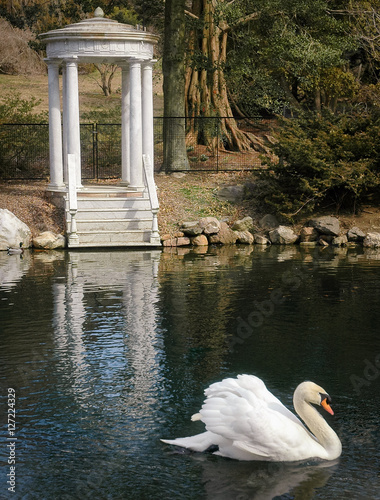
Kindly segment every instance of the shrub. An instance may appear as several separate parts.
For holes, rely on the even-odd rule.
[[[33,97],[29,99],[22,99],[19,93],[10,93],[0,98],[0,179],[5,178],[43,178],[47,173],[41,165],[45,159],[45,155],[48,154],[48,116],[46,112],[38,113],[34,112],[37,105],[41,102]],[[16,124],[31,124],[28,126],[20,126]]]
[[[367,195],[379,189],[380,183],[380,115],[373,112],[354,115],[335,116],[329,113],[322,114],[306,114],[298,119],[282,120],[282,126],[277,143],[272,148],[279,161],[268,161],[269,169],[261,176],[265,181],[265,202],[280,214],[290,218],[313,211],[330,203],[337,209],[350,207],[354,212]]]
[[[48,113],[44,112],[36,113],[35,108],[39,105],[41,101],[32,96],[30,99],[23,99],[20,93],[16,93],[12,92],[0,98],[0,124],[5,123],[44,123],[48,122]]]

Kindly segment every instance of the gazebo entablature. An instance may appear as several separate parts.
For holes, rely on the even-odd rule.
[[[137,190],[144,190],[143,155],[149,155],[153,166],[153,83],[154,46],[158,40],[157,36],[135,27],[104,18],[102,10],[98,8],[95,12],[96,17],[39,35],[46,43],[48,72],[49,102],[50,191],[64,191],[68,183],[68,174],[67,159],[69,154],[75,157],[77,190],[82,187],[81,176],[79,108],[78,63],[106,63],[119,65],[122,69],[121,121],[122,125],[122,150],[121,183]],[[61,97],[59,83],[59,70],[62,66],[62,114],[61,111]]]

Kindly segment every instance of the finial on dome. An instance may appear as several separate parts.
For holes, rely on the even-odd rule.
[[[98,7],[95,9],[94,16],[94,17],[99,18],[103,18],[104,16],[104,10],[103,12],[102,8]]]

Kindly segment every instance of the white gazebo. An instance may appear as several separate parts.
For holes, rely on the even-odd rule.
[[[66,199],[67,227],[69,246],[104,246],[157,245],[159,241],[157,222],[158,203],[153,178],[154,153],[153,118],[153,86],[152,82],[153,58],[153,49],[158,40],[156,36],[136,27],[105,18],[102,9],[97,8],[93,18],[39,35],[46,43],[48,73],[49,103],[50,182],[48,189],[55,193],[63,193]],[[106,195],[103,188],[87,188],[82,185],[79,110],[78,63],[109,63],[119,65],[122,69],[121,121],[122,135],[121,183]],[[109,207],[111,198],[122,199],[124,193],[126,200],[122,207],[131,209],[123,214],[119,203]],[[62,114],[59,73],[62,67]],[[102,208],[100,199],[109,199]],[[91,205],[91,198],[95,198],[95,202]]]

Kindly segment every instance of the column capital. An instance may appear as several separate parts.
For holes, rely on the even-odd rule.
[[[144,61],[143,59],[133,58],[131,58],[129,63],[130,67],[134,67],[138,66],[141,67]]]
[[[117,65],[121,67],[122,68],[129,67],[131,60],[133,58],[127,57],[126,58],[122,60],[117,62]]]
[[[79,62],[78,56],[77,56],[73,55],[75,56],[64,58],[63,61],[66,65],[66,66],[73,65],[77,66]]]
[[[51,67],[58,66],[62,63],[62,60],[51,59],[45,58],[44,60],[48,67],[51,66]]]
[[[149,60],[145,60],[142,62],[142,66],[143,68],[148,67],[153,67],[153,66],[157,61],[156,59],[153,59]]]

